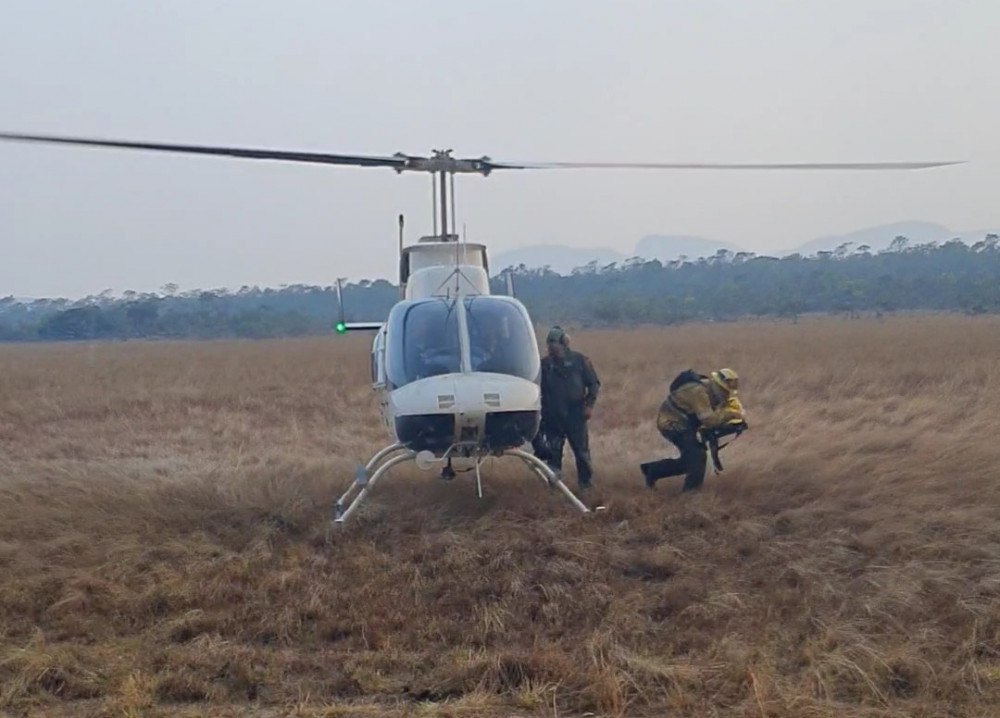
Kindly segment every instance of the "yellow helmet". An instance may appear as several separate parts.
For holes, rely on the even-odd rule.
[[[737,374],[734,370],[728,368],[724,368],[711,373],[711,379],[724,391],[728,394],[735,394],[738,392],[739,378]]]

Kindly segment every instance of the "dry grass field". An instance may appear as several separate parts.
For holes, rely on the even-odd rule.
[[[604,384],[591,430],[599,496],[608,510],[583,518],[510,459],[490,469],[481,501],[468,474],[448,484],[410,467],[390,476],[346,527],[328,531],[329,506],[350,480],[354,465],[385,442],[367,381],[368,337],[262,342],[0,346],[0,715],[107,716],[799,716],[1000,716],[1000,319],[926,316],[886,320],[817,320],[579,333],[573,345],[592,356]],[[669,452],[653,423],[667,381],[681,368],[711,369],[721,364],[739,369],[752,430],[722,454],[727,468],[696,495],[679,494],[679,479],[646,490],[636,469],[640,462]]]

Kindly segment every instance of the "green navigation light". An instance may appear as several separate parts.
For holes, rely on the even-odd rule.
[[[347,331],[347,326],[345,322],[339,320],[335,327],[337,334],[345,334]]]

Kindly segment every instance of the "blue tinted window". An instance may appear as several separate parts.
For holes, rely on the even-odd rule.
[[[471,367],[473,371],[490,372],[510,375],[534,381],[539,374],[539,358],[536,338],[526,312],[519,303],[505,298],[486,296],[465,299],[469,337]]]
[[[397,305],[389,316],[389,343],[387,361],[388,382],[397,388],[417,380],[449,373],[459,372],[461,367],[461,355],[456,308],[453,301],[435,299]]]

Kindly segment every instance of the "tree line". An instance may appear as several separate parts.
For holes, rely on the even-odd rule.
[[[709,257],[663,262],[638,258],[602,266],[594,262],[562,275],[545,268],[509,267],[515,293],[538,323],[564,322],[584,326],[667,324],[704,320],[725,321],[749,317],[795,317],[807,313],[882,313],[907,310],[958,311],[973,314],[1000,312],[1000,242],[996,235],[990,235],[970,246],[958,240],[912,246],[905,237],[897,237],[885,251],[873,252],[870,247],[845,245],[811,256],[791,255],[782,258],[722,250]],[[10,297],[0,299],[0,341],[45,341],[154,338],[261,338],[330,334],[339,316],[335,287],[299,285],[274,288],[243,287],[236,291],[219,290],[180,292],[172,284],[155,293],[126,292],[119,298],[106,293],[76,301],[49,299],[22,302]],[[398,287],[387,281],[362,281],[343,287],[347,320],[383,320],[399,297]],[[494,293],[506,292],[506,279],[498,274],[491,281]]]

